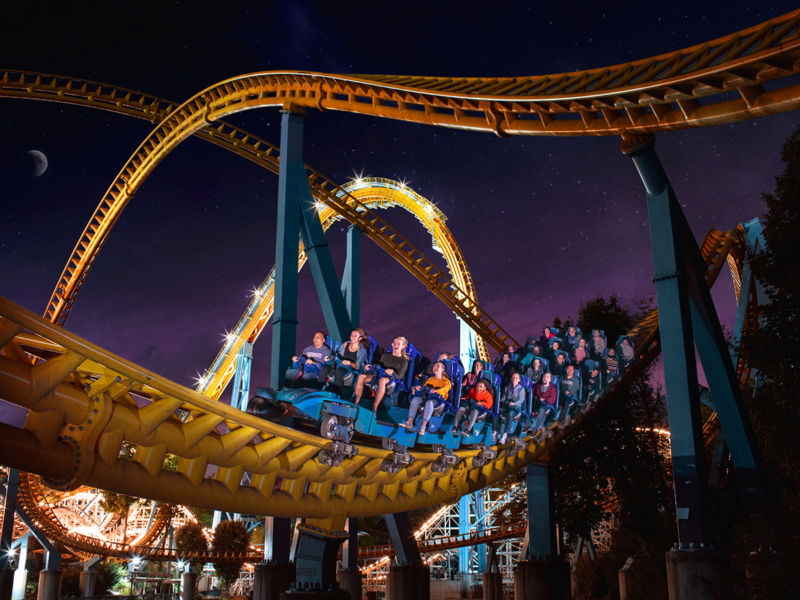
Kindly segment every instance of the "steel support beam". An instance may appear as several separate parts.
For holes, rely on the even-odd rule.
[[[296,343],[298,271],[297,254],[300,225],[298,217],[304,190],[308,188],[302,156],[303,113],[285,109],[281,114],[281,134],[276,239],[273,324],[270,369],[270,385],[276,389],[282,386],[284,371],[289,359],[295,352]]]
[[[741,339],[746,322],[748,309],[751,299],[755,300],[757,307],[769,302],[762,285],[753,276],[749,258],[765,248],[762,227],[758,219],[754,219],[749,222],[742,224],[745,234],[746,253],[740,280],[740,290],[733,332],[733,347],[731,353],[734,364],[737,363],[736,349]]]
[[[17,499],[19,483],[19,471],[16,469],[9,469],[5,488],[4,511],[2,526],[0,533],[0,569],[9,569],[9,553],[11,549],[13,533],[14,521],[17,509]]]
[[[307,179],[303,174],[303,197],[300,214],[300,232],[322,310],[329,333],[334,339],[345,340],[349,338],[352,327],[328,244]]]
[[[343,296],[352,327],[357,327],[360,321],[360,259],[361,231],[356,227],[351,225],[348,229],[347,234],[347,251],[341,286]],[[342,338],[343,341],[348,338]]]
[[[417,565],[423,564],[420,552],[410,522],[408,515],[405,511],[400,513],[386,514],[385,517],[386,524],[395,553],[398,565],[404,566]]]
[[[552,505],[549,467],[545,464],[532,463],[527,466],[526,475],[528,510],[528,559],[547,559],[556,557],[556,531]]]
[[[671,436],[671,446],[679,542],[680,547],[701,547],[707,543],[705,467],[700,418],[696,363],[694,349],[696,343],[718,414],[729,445],[740,482],[748,496],[760,498],[762,491],[752,433],[743,415],[740,390],[711,297],[704,278],[705,269],[699,249],[654,148],[654,136],[643,136],[635,139],[623,139],[623,151],[632,158],[646,190],[653,256],[661,341]]]
[[[243,343],[238,353],[230,406],[246,412],[249,399],[250,381],[253,350],[253,342],[247,341]]]
[[[477,336],[474,330],[462,319],[458,317],[459,327],[459,357],[466,373],[471,369],[473,361],[479,358],[477,340]]]
[[[283,564],[288,564],[290,559],[291,529],[289,519],[281,517],[268,517],[264,519],[265,538],[264,553],[264,561],[268,563]]]
[[[306,519],[298,526],[299,532],[299,538],[296,559],[296,573],[295,588],[302,590],[332,590],[338,587],[336,576],[336,566],[340,545],[348,534],[343,530],[344,522],[339,519]]]
[[[348,536],[343,542],[342,553],[342,565],[344,570],[351,570],[358,569],[358,518],[348,518],[346,524],[346,528]]]

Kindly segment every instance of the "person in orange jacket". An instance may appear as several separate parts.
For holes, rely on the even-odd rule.
[[[489,386],[485,379],[479,379],[475,386],[468,391],[464,399],[469,401],[468,406],[466,402],[457,411],[452,432],[455,436],[459,434],[459,426],[462,420],[468,411],[470,412],[468,423],[463,433],[465,435],[470,435],[479,415],[486,412],[491,409],[494,403],[494,398],[489,390]]]

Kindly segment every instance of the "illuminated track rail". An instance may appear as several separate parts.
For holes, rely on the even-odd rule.
[[[387,223],[322,175],[307,166],[312,192],[315,198],[361,229],[371,239],[401,264],[498,351],[516,341],[480,307],[469,292],[447,278],[441,270]],[[35,73],[5,71],[0,82],[0,97],[40,99],[77,104],[119,112],[144,118],[165,117],[169,108],[175,105],[169,101],[104,84]],[[132,194],[131,188],[126,184],[120,189],[113,185],[96,209],[79,239],[48,303],[45,316],[53,322],[63,325],[81,286],[101,247]],[[224,123],[220,123],[193,133],[241,155],[277,174],[279,161],[277,148],[254,136]],[[445,246],[452,235],[438,233],[436,239],[446,253],[455,254],[456,262],[447,262],[450,267],[459,266],[460,249]],[[461,281],[472,281],[456,271],[454,276]]]
[[[481,544],[504,539],[524,537],[528,522],[521,522],[508,525],[489,528],[451,536],[433,538],[428,540],[418,540],[418,545],[420,552],[431,552]],[[359,548],[358,558],[380,558],[393,555],[394,551],[391,545],[375,545]]]
[[[225,116],[246,110],[267,107],[331,109],[434,125],[489,131],[500,134],[581,135],[627,135],[724,123],[800,108],[800,86],[790,82],[800,68],[800,10],[764,23],[691,48],[611,67],[555,75],[503,78],[446,78],[383,76],[353,76],[285,71],[258,73],[232,78],[211,86],[173,109],[134,152],[107,191],[72,254],[46,314],[55,322],[73,300],[71,286],[79,285],[120,212],[156,166],[186,138],[209,127]],[[431,268],[432,264],[386,224],[366,213],[361,220],[351,213],[365,233],[419,278],[493,346],[503,337],[474,315],[478,307],[459,303],[458,296]],[[25,97],[36,82],[4,72],[2,94],[12,97]],[[310,172],[312,187],[322,201],[330,201],[336,187],[317,173]],[[104,109],[125,101],[122,96],[103,102]],[[347,200],[338,208],[356,210]],[[50,92],[50,99],[58,100],[58,92]],[[44,87],[36,93],[45,96]],[[414,268],[418,260],[423,269]]]

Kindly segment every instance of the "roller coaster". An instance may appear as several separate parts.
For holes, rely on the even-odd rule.
[[[800,10],[743,31],[681,51],[602,69],[536,77],[458,79],[390,76],[346,76],[286,71],[251,74],[226,80],[179,104],[116,86],[40,73],[2,71],[0,97],[37,99],[99,108],[150,120],[158,125],[133,154],[106,192],[73,250],[42,317],[0,298],[0,386],[4,399],[29,411],[24,428],[1,424],[0,463],[41,476],[48,487],[63,491],[86,485],[161,501],[244,513],[302,517],[333,525],[346,516],[369,516],[451,503],[461,496],[497,482],[533,461],[547,461],[550,447],[570,430],[560,430],[548,442],[527,438],[522,446],[498,447],[491,460],[477,461],[478,449],[455,449],[452,468],[438,469],[439,452],[414,447],[413,462],[393,474],[380,468],[392,451],[372,444],[360,444],[355,455],[335,466],[317,461],[321,452],[332,449],[332,441],[254,417],[217,401],[234,373],[237,352],[263,330],[274,308],[274,270],[253,293],[253,300],[194,391],[120,358],[62,328],[91,266],[126,204],[161,160],[191,134],[199,136],[278,173],[281,150],[220,120],[228,114],[260,107],[344,111],[433,125],[486,131],[501,135],[621,135],[628,141],[641,134],[730,122],[796,109],[800,103],[800,86],[791,84],[800,56]],[[464,258],[439,209],[401,183],[378,179],[360,180],[339,186],[306,165],[304,169],[324,230],[340,219],[348,220],[409,271],[479,335],[479,355],[488,357],[488,345],[499,351],[516,340],[481,308]],[[20,490],[22,503],[45,533],[81,555],[95,553],[130,557],[131,545],[107,543],[66,531],[47,502],[37,476],[23,473]],[[654,311],[629,333],[637,350],[636,360],[591,412],[580,416],[572,427],[584,426],[659,354],[658,314]],[[702,245],[706,284],[712,285],[727,260],[735,281],[742,279],[746,232],[740,228],[729,232],[710,231]],[[427,230],[450,270],[450,278],[374,212],[387,206],[408,209]],[[159,518],[134,551],[155,558],[165,552],[148,545],[163,532],[164,518]],[[123,443],[136,449],[131,460],[120,455]],[[754,298],[750,298],[747,326],[754,326]],[[305,264],[306,252],[300,242],[297,268]],[[178,458],[175,471],[165,466],[167,455]],[[716,421],[706,423],[707,440],[716,432]],[[746,380],[748,367],[740,362],[737,375]]]

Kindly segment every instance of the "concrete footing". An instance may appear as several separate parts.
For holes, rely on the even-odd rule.
[[[182,572],[181,577],[180,600],[195,600],[196,596],[197,576],[193,571]]]
[[[287,591],[295,579],[295,567],[294,563],[284,564],[278,564],[260,563],[255,566],[254,575],[253,600],[279,600],[281,593]]]
[[[340,588],[349,593],[351,600],[361,600],[362,596],[362,578],[360,570],[356,569],[349,570],[342,570],[337,572],[337,580]]]
[[[392,565],[390,569],[386,585],[386,600],[430,600],[430,570],[428,566],[424,565]]]
[[[54,571],[49,571],[41,570],[39,576],[37,600],[59,600],[60,596],[60,592],[61,574],[60,570]]]
[[[571,600],[570,569],[568,562],[557,558],[552,559],[538,559],[519,562],[514,573],[514,600]]]
[[[92,570],[85,570],[80,572],[79,579],[79,583],[81,598],[87,598],[95,595],[95,591],[96,573]]]
[[[682,549],[669,551],[666,555],[667,579],[670,600],[713,600],[726,598],[730,596],[730,590],[726,583],[722,573],[721,560],[717,551],[708,549]]]
[[[483,594],[483,600],[503,600],[503,590],[502,573],[498,572],[484,572],[482,586]]]

